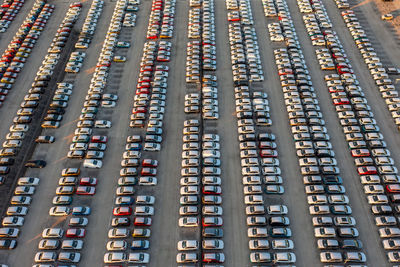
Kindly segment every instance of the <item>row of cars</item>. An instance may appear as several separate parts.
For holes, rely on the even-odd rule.
[[[215,22],[213,1],[203,1],[200,6],[190,9],[189,13],[188,32],[188,39],[191,39],[187,46],[186,73],[186,83],[200,83],[201,81],[200,77],[203,71],[216,71],[216,60],[215,37]]]
[[[201,240],[201,244],[196,240],[182,240],[177,243],[178,252],[176,259],[178,263],[196,263],[201,260],[203,264],[212,263],[222,263],[226,260],[222,251],[224,247],[223,236],[223,213],[221,192],[222,194],[221,181],[220,138],[218,134],[213,134],[205,133],[201,135],[200,127],[201,129],[200,121],[196,119],[190,119],[184,121],[183,135],[182,156],[180,186],[181,184],[180,193],[181,194],[179,211],[180,217],[178,223],[179,227],[198,227],[202,224]],[[200,260],[198,252],[201,245],[203,252]]]
[[[263,69],[261,63],[257,38],[254,26],[250,1],[246,0],[231,0],[225,2],[228,9],[228,21],[233,22],[229,24],[229,41],[231,52],[231,57],[232,71],[235,85],[246,85],[250,82],[262,82],[264,79]],[[233,13],[237,15],[232,15]]]
[[[246,206],[245,212],[247,216],[246,222],[248,227],[247,233],[249,238],[250,262],[255,263],[271,262],[275,264],[294,264],[296,261],[296,256],[292,251],[295,245],[291,239],[292,234],[289,217],[287,216],[288,210],[281,200],[274,205],[268,207],[268,218],[266,215],[265,204],[273,199],[281,199],[280,195],[284,193],[283,180],[279,164],[279,160],[276,149],[275,136],[270,133],[249,133],[238,136],[241,140],[240,145],[242,175],[242,179],[244,195],[244,202]],[[274,157],[263,157],[265,150]],[[263,194],[267,194],[267,200],[264,200]],[[242,120],[238,120],[239,125]],[[252,154],[252,156],[247,156],[247,154]],[[271,210],[279,214],[274,214]],[[283,203],[278,206],[277,203]],[[270,226],[269,230],[266,225]]]
[[[134,12],[138,11],[138,7],[136,5],[128,3],[127,8],[126,6],[126,11],[130,11],[131,12],[126,12],[123,21],[123,26],[126,27],[134,27],[136,24],[136,20],[137,16]],[[135,2],[136,4],[136,1],[132,1]]]
[[[108,232],[108,236],[109,240],[106,245],[107,251],[104,255],[104,263],[126,263],[147,264],[150,260],[150,254],[146,252],[150,247],[150,243],[152,219],[154,212],[155,197],[151,195],[141,194],[142,186],[157,186],[157,173],[158,161],[150,158],[143,158],[141,144],[143,140],[140,135],[132,135],[127,137],[125,149],[122,156],[121,165],[121,169],[119,174],[118,183],[113,211],[113,216],[111,220],[111,227]],[[131,250],[135,252],[126,252]]]
[[[57,228],[44,228],[42,235],[42,239],[39,243],[39,252],[36,253],[34,261],[40,263],[53,263],[57,261],[72,264],[80,263],[81,255],[80,251],[84,246],[84,238],[86,234],[86,227],[89,221],[88,218],[91,212],[90,206],[80,206],[71,208],[74,194],[78,195],[93,196],[96,191],[96,186],[99,179],[95,177],[79,177],[81,173],[80,168],[64,168],[61,173],[62,177],[59,180],[59,185],[56,189],[56,195],[53,199],[53,205],[48,212],[50,216],[70,217],[67,225],[69,229]],[[92,127],[99,128],[107,128],[111,127],[111,122],[103,120],[95,120],[96,114],[100,105],[107,106],[107,101],[113,101],[117,100],[117,96],[109,94],[103,94],[103,90],[106,84],[108,73],[122,20],[124,10],[126,5],[126,1],[118,1],[116,5],[98,61],[85,101],[70,148],[68,154],[68,158],[84,158],[83,167],[92,168],[101,168],[104,155],[107,145],[108,137],[104,135],[92,135],[93,132]],[[73,84],[68,83],[58,83],[58,86],[64,86],[63,90],[67,97],[62,100],[68,101],[68,93],[72,93]],[[84,57],[86,53],[80,52],[73,52],[69,57],[79,61],[79,57]]]
[[[113,211],[113,216],[111,222],[111,227],[108,232],[108,236],[109,240],[106,246],[108,252],[104,254],[104,263],[121,263],[126,262],[130,263],[145,264],[149,263],[150,259],[150,254],[145,252],[150,248],[149,239],[151,235],[152,216],[154,215],[154,209],[155,197],[150,195],[140,195],[141,186],[153,186],[157,185],[157,180],[156,176],[157,172],[158,161],[148,158],[142,159],[142,155],[138,150],[134,151],[130,150],[130,147],[139,147],[142,140],[140,136],[127,136],[126,150],[123,154],[123,158],[121,162],[121,168]],[[125,253],[128,248],[136,252]],[[135,193],[138,196],[134,197]]]
[[[21,71],[34,46],[38,39],[54,9],[54,5],[45,4],[45,1],[41,1],[37,0],[34,4],[32,8],[22,24],[4,52],[1,57],[0,64],[0,102],[1,106],[16,80],[20,71]]]
[[[7,228],[2,228],[1,233],[1,237],[11,238],[19,236],[19,228],[9,228],[14,227],[22,226],[24,222],[24,217],[28,211],[28,207],[32,200],[32,196],[35,191],[40,179],[35,177],[21,177],[17,182],[18,186],[14,189],[14,195],[11,199],[7,214],[8,216],[3,219],[3,226],[7,226]],[[2,152],[6,155],[17,155],[17,149],[22,146],[22,141],[25,137],[29,128],[28,124],[32,121],[33,112],[38,103],[41,98],[39,93],[33,91],[39,89],[34,86],[29,90],[29,94],[25,96],[24,101],[21,105],[21,109],[17,110],[17,116],[13,119],[14,124],[10,128],[10,133],[6,135],[7,141],[3,143],[7,148]],[[71,6],[68,11],[63,21],[59,26],[59,30],[68,27],[72,27],[74,24],[80,11],[80,7]],[[35,79],[34,85],[39,81],[38,77],[47,76],[51,76],[56,62],[50,63],[46,61],[54,58],[49,56],[54,55],[49,53],[44,60],[43,64],[39,70]],[[2,249],[6,248],[11,249],[15,248],[17,243],[14,239],[1,239]],[[27,161],[26,167],[44,167],[47,162],[40,160]],[[3,158],[2,164],[11,164],[15,161],[10,158]],[[40,135],[36,140],[39,144],[44,138]],[[36,104],[29,106],[30,101]],[[57,31],[56,38],[57,36],[62,31]],[[49,142],[55,141],[50,138]],[[51,10],[55,7],[52,5]],[[43,8],[47,6],[43,4]],[[7,162],[5,159],[9,159]]]
[[[122,27],[122,21],[127,3],[127,1],[119,1],[115,7],[111,21],[107,31],[106,37],[93,74],[81,113],[70,147],[70,150],[67,155],[68,158],[84,158],[83,166],[87,168],[101,168],[103,164],[102,160],[105,154],[107,138],[106,136],[92,136],[93,132],[93,128],[102,129],[107,129],[112,127],[111,121],[96,119],[99,108],[114,108],[118,99],[118,95],[104,93],[109,75],[111,63],[116,56],[114,56],[114,50],[118,42],[119,33]],[[84,52],[78,52],[80,56],[84,56]]]
[[[35,87],[33,86],[29,91],[27,95],[25,95],[24,100],[21,104],[21,108],[17,112],[17,116],[13,120],[13,125],[11,125],[10,130],[6,137],[7,140],[3,142],[3,149],[0,150],[0,165],[2,165],[0,170],[2,174],[7,174],[9,171],[9,167],[4,165],[14,165],[14,157],[18,155],[19,148],[21,148],[23,139],[24,139],[29,128],[28,124],[31,123],[34,110],[38,103],[38,101],[31,101],[32,95],[36,96],[36,100],[40,100],[40,95],[34,93]],[[10,71],[12,70],[18,72],[23,68],[23,63],[18,63],[19,67],[14,66],[15,62],[9,63],[3,60],[2,64],[3,68],[7,70],[5,73],[15,73]],[[19,39],[16,36],[9,46],[16,50],[18,47],[24,49],[27,47],[23,47],[18,43],[12,43]],[[36,41],[27,35],[25,39],[20,39],[26,44],[29,42],[35,43]],[[8,59],[12,62],[15,58],[12,53],[11,53]],[[41,70],[39,70],[35,79],[36,80],[41,76]],[[8,89],[2,89],[4,94],[8,94]],[[11,84],[6,87],[11,89]],[[14,78],[9,79],[14,79],[18,76],[14,76]],[[37,85],[35,81],[33,85]],[[71,11],[70,17],[73,12]],[[7,84],[2,84],[6,86]]]
[[[90,7],[79,35],[77,42],[75,44],[75,48],[84,49],[88,48],[96,29],[98,19],[101,15],[104,3],[104,1],[102,0],[93,0]]]
[[[145,127],[145,133],[143,151],[160,151],[162,139],[162,131],[166,100],[166,94],[168,85],[169,65],[159,63],[165,63],[170,62],[172,45],[171,41],[161,40],[157,38],[171,38],[174,29],[173,25],[175,9],[175,0],[161,1],[154,0],[152,4],[152,10],[150,15],[147,35],[147,39],[156,39],[145,42],[142,56],[140,64],[140,71],[137,83],[134,100],[134,106],[132,111],[130,127]],[[153,25],[158,25],[156,31]],[[160,30],[160,23],[162,25]]]
[[[245,212],[247,216],[246,223],[248,227],[247,234],[249,238],[250,262],[253,264],[265,263],[282,264],[294,264],[296,261],[296,255],[290,251],[294,249],[294,244],[291,239],[292,233],[289,220],[287,207],[282,204],[270,205],[265,208],[265,204],[274,198],[281,199],[280,195],[284,193],[283,180],[281,176],[281,172],[275,140],[275,135],[268,133],[262,133],[256,134],[256,126],[264,127],[273,124],[269,118],[269,108],[267,94],[263,92],[251,90],[250,86],[244,85],[234,87],[240,152],[242,180],[244,196]],[[264,201],[264,194],[268,195],[268,201]],[[270,226],[269,230],[266,225]],[[230,53],[234,53],[233,49]]]
[[[148,264],[150,260],[150,254],[147,252],[150,247],[151,228],[155,209],[155,197],[148,194],[141,194],[142,190],[146,191],[146,186],[157,186],[157,173],[158,161],[150,158],[142,158],[145,151],[159,151],[162,138],[162,132],[150,129],[150,133],[147,133],[143,139],[141,135],[131,135],[127,137],[125,149],[122,156],[120,175],[116,192],[115,205],[113,209],[113,216],[111,222],[111,227],[108,232],[108,236],[109,240],[106,245],[107,251],[104,255],[103,261],[108,264],[119,263],[125,263]],[[153,64],[149,65],[144,64],[154,60],[158,47],[162,51],[170,50],[170,43],[162,42],[150,41],[145,43],[142,59],[140,65],[141,66],[136,93],[134,99],[130,125],[131,128],[144,127],[144,123],[148,102],[152,93],[150,84],[153,78],[161,83],[165,84],[164,88],[159,88],[154,92],[154,97],[158,96],[157,100],[162,97],[160,100],[164,101],[166,92],[166,80],[169,70],[167,66],[157,65],[153,70]],[[149,121],[162,121],[164,110],[164,106],[157,108],[157,113],[153,102],[151,104]],[[142,147],[142,141],[146,141],[144,147]],[[142,87],[139,85],[146,85],[146,87]],[[152,148],[154,143],[155,148]]]
[[[6,0],[1,4],[0,11],[0,33],[2,33],[6,32],[9,26],[16,16],[23,5],[25,1],[23,0]]]
[[[1,228],[3,233],[0,237],[6,237],[10,238],[17,237],[20,229],[12,227],[22,226],[24,222],[23,216],[27,214],[28,210],[27,206],[31,203],[32,199],[31,195],[35,194],[35,189],[39,182],[39,178],[31,177],[23,177],[18,180],[18,185],[14,191],[14,195],[11,199],[11,206],[8,208],[13,215],[12,217],[6,217],[3,226],[7,226],[7,228]],[[25,137],[29,128],[28,124],[32,121],[32,117],[34,110],[38,103],[31,107],[26,107],[21,104],[21,109],[18,110],[17,115],[14,119],[14,124],[10,128],[10,133],[6,134],[7,141],[3,142],[6,148],[2,149],[3,156],[15,156],[22,145],[22,141]],[[80,7],[70,7],[63,21],[60,25],[59,29],[63,29],[66,23],[74,24],[80,11]],[[46,166],[46,162],[41,160],[31,160],[26,163],[25,167],[37,167],[41,168]],[[36,93],[32,92],[38,87],[32,87],[27,95],[23,104],[29,102],[28,98],[32,97]],[[15,248],[16,242],[17,241],[8,239],[0,241],[13,246],[8,248]],[[2,164],[13,164],[14,160],[10,158],[6,161],[7,158],[2,158]],[[40,68],[36,77],[37,78],[43,76],[42,72],[44,69]],[[35,142],[40,142],[41,138],[39,136]],[[38,97],[37,101],[40,101],[40,95],[37,93]],[[35,79],[34,85],[37,81],[37,79]],[[46,69],[50,70],[51,68]]]
[[[325,78],[327,86],[329,90],[349,147],[350,152],[354,159],[354,163],[360,176],[361,182],[372,212],[375,216],[375,222],[379,229],[379,234],[382,239],[383,247],[388,250],[387,255],[389,262],[400,262],[399,241],[400,231],[398,227],[398,222],[396,218],[400,211],[397,200],[400,187],[398,171],[391,156],[391,152],[387,147],[367,100],[351,67],[346,58],[344,50],[337,35],[331,30],[328,47],[328,54],[335,55],[336,70],[337,74],[326,75]],[[362,41],[357,43],[364,48],[360,49],[367,49],[369,45],[363,46],[366,43]],[[313,6],[313,9],[323,8],[323,4],[319,0],[320,6],[317,7]],[[342,66],[346,63],[346,68],[338,66]],[[322,25],[317,25],[322,29]]]
[[[371,43],[365,31],[358,20],[353,10],[346,10],[341,13],[352,36],[364,60],[367,65],[371,75],[375,82],[383,99],[384,99],[388,109],[391,113],[393,119],[399,130],[400,130],[400,98],[398,92],[389,76],[391,74],[399,74],[399,70],[396,68],[385,68]]]
[[[290,14],[287,3],[281,0],[276,0],[275,4],[278,11],[280,22],[284,35],[287,36],[286,47],[274,50],[275,61],[280,79],[292,133],[295,142],[295,146],[309,206],[309,212],[312,217],[312,223],[314,227],[314,235],[317,240],[317,245],[320,250],[320,262],[325,263],[366,263],[366,257],[362,250],[362,242],[357,239],[359,235],[355,220],[352,216],[352,211],[340,173],[330,139],[311,80]]]
[[[217,85],[218,87],[217,79],[216,75],[210,74],[203,74],[201,79],[202,80],[201,84],[202,90],[201,94],[197,93],[189,93],[185,95],[185,106],[184,110],[186,114],[201,113],[203,119],[216,120],[219,118],[218,97],[218,92]]]
[[[191,6],[195,6],[189,12],[188,39],[195,39],[187,42],[186,75],[186,82],[201,84],[202,90],[201,94],[197,93],[186,94],[185,99],[185,113],[201,113],[203,119],[217,120],[219,116],[218,104],[217,79],[215,75],[216,65],[215,28],[214,7],[214,1],[194,1]]]
[[[41,263],[48,264],[54,263],[57,261],[61,263],[79,263],[81,259],[81,255],[80,251],[84,246],[84,241],[82,240],[86,234],[86,227],[89,222],[88,217],[91,213],[91,208],[88,206],[80,206],[70,207],[73,201],[73,194],[80,195],[93,195],[95,191],[95,187],[98,183],[98,179],[94,177],[85,177],[77,178],[80,174],[80,169],[76,168],[66,168],[62,170],[59,180],[59,185],[56,189],[56,194],[53,198],[52,202],[53,206],[49,209],[49,215],[55,217],[63,217],[68,220],[67,229],[59,227],[44,228],[41,235],[41,238],[38,244],[38,251],[34,256],[35,267],[47,266]],[[29,178],[33,180],[38,178]]]
[[[175,10],[176,0],[152,0],[152,6],[147,32],[147,39],[156,39],[160,38],[167,39],[172,38],[173,34],[174,22]]]
[[[45,87],[47,87],[49,82],[53,75],[57,75],[54,71],[59,62],[63,48],[64,48],[68,40],[74,25],[80,13],[82,4],[78,3],[71,4],[66,17],[60,25],[52,41],[48,50],[48,53],[45,57],[35,79],[35,86],[29,96],[28,94],[25,100],[32,102],[38,101],[42,98],[41,95],[45,93]],[[42,128],[58,128],[63,117],[64,109],[67,107],[70,96],[72,94],[73,84],[65,83],[58,83],[55,91],[46,114],[41,125]],[[75,53],[71,53],[71,59],[75,58],[72,55],[79,56]],[[23,109],[21,113],[25,112]],[[27,107],[29,110],[29,105]]]
[[[20,177],[17,182],[17,186],[14,190],[14,194],[11,199],[10,204],[6,211],[6,215],[2,221],[2,225],[0,229],[0,249],[15,249],[17,246],[17,240],[16,240],[20,233],[19,227],[24,225],[24,216],[28,213],[30,205],[32,201],[32,196],[36,190],[36,187],[39,183],[40,179],[35,177]]]
[[[187,44],[186,79],[188,85],[185,97],[185,112],[188,118],[184,121],[180,186],[180,203],[178,225],[183,228],[199,228],[200,232],[192,231],[190,236],[185,235],[186,239],[178,241],[176,260],[177,264],[197,264],[201,262],[201,266],[217,266],[212,264],[221,264],[225,262],[224,245],[224,233],[222,228],[223,222],[222,194],[220,139],[220,135],[208,133],[203,123],[205,119],[218,119],[217,86],[217,77],[213,74],[204,73],[205,70],[214,71],[216,66],[215,32],[214,19],[214,0],[191,0],[189,12],[188,38],[192,39]],[[200,96],[197,88],[190,86],[193,81],[201,85],[202,91]],[[183,234],[188,230],[182,229]]]
[[[172,44],[167,41],[161,41],[157,43],[156,41],[149,41],[144,44],[144,50],[140,65],[140,71],[137,83],[134,99],[134,103],[132,111],[130,126],[134,128],[141,127],[146,127],[146,133],[144,149],[150,151],[158,151],[161,149],[162,135],[162,128],[165,109],[166,94],[168,84],[169,68],[167,65],[155,64],[156,61],[166,62],[169,61]],[[146,119],[148,119],[146,124]]]

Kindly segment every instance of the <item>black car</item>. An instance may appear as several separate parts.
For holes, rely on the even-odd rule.
[[[15,161],[14,158],[7,157],[3,157],[1,158],[0,159],[0,165],[4,166],[9,165],[13,165]]]
[[[32,87],[46,87],[48,86],[48,82],[46,81],[36,81],[32,83]]]
[[[223,236],[223,230],[219,228],[211,228],[207,227],[203,229],[202,233],[203,237],[215,237],[222,238]]]
[[[0,185],[4,184],[5,180],[5,177],[4,176],[0,176]]]
[[[0,249],[14,249],[17,245],[17,241],[12,239],[3,239],[5,240],[0,240]]]
[[[50,108],[52,109],[48,109],[47,114],[56,114],[61,115],[65,113],[65,109],[63,108]]]
[[[44,168],[46,165],[46,161],[42,160],[28,160],[25,165],[25,167],[36,168]]]
[[[269,222],[271,226],[288,226],[290,223],[289,218],[284,216],[274,216],[269,218]]]
[[[339,176],[324,176],[323,179],[324,184],[327,185],[331,184],[332,185],[338,185],[342,184],[342,178]]]
[[[1,166],[0,169],[0,174],[8,174],[10,170],[9,167],[3,166]]]
[[[358,249],[358,250],[363,248],[363,245],[361,241],[357,239],[344,239],[341,243],[341,247],[344,249],[350,249],[348,250],[354,249]]]
[[[55,139],[54,136],[38,136],[35,140],[36,143],[53,143]]]
[[[34,87],[28,90],[30,91],[27,91],[31,94],[37,93],[42,94],[46,91],[45,90],[43,87]]]
[[[260,133],[258,136],[258,140],[261,141],[275,141],[275,139],[276,139],[274,134],[268,133]]]

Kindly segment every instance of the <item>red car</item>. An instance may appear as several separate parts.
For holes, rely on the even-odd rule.
[[[152,222],[152,219],[149,217],[136,217],[134,220],[134,225],[137,226],[151,226]]]
[[[150,82],[152,81],[152,77],[148,76],[143,76],[138,79],[138,83]]]
[[[91,141],[91,142],[96,143],[107,143],[108,139],[107,136],[95,135],[96,136],[92,136]]]
[[[369,157],[370,155],[370,153],[368,149],[355,149],[351,150],[351,155],[354,157]]]
[[[13,79],[17,78],[18,74],[17,74],[13,72],[6,72],[3,74],[3,77],[15,78]]]
[[[278,155],[276,150],[266,149],[261,149],[260,152],[260,156],[263,157],[269,157],[276,158]]]
[[[160,55],[162,56],[157,56],[157,61],[162,62],[169,62],[170,61],[170,57],[168,56]]]
[[[398,184],[390,184],[386,186],[386,191],[389,193],[400,193],[400,185]]]
[[[82,7],[82,4],[78,2],[76,2],[71,4],[70,3],[70,8],[75,7]]]
[[[203,262],[210,263],[222,263],[226,260],[225,259],[224,253],[203,253]]]
[[[85,237],[85,233],[86,233],[85,229],[81,228],[71,228],[66,231],[66,237],[73,238],[83,238]]]
[[[216,186],[206,185],[208,186],[203,186],[203,190],[202,188],[203,194],[215,195],[223,193],[222,192],[222,190],[220,186]]]
[[[157,172],[157,169],[156,168],[152,168],[146,167],[147,168],[142,168],[141,173],[142,176],[156,176]]]
[[[120,206],[122,207],[117,207],[113,209],[113,215],[116,216],[128,216],[132,214],[132,208],[130,207],[124,206]]]
[[[372,175],[377,174],[377,170],[376,167],[372,166],[366,166],[362,167],[358,167],[357,170],[360,176],[361,175]]]
[[[95,187],[91,186],[78,186],[77,191],[76,189],[76,194],[79,195],[94,195],[96,190],[95,191]]]
[[[350,100],[347,98],[335,98],[337,99],[333,99],[333,104],[336,105],[343,105],[350,104]]]
[[[137,88],[150,88],[151,86],[152,85],[148,82],[142,82],[137,84]]]
[[[13,61],[17,62],[24,63],[26,62],[26,58],[22,57],[15,57],[14,56]]]
[[[140,88],[136,90],[136,95],[145,94],[150,94],[150,92],[149,88]]]
[[[7,95],[9,92],[9,90],[5,89],[0,89],[0,95]]]
[[[147,113],[147,108],[145,107],[136,107],[132,109],[132,114],[143,113]]]
[[[346,67],[341,67],[343,68],[338,68],[338,73],[341,74],[348,73],[352,73],[354,72],[350,69]]]
[[[289,68],[284,68],[286,69],[281,69],[278,71],[278,75],[281,75],[279,76],[284,75],[293,74],[293,70]]]
[[[98,180],[96,179],[98,178],[86,177],[82,177],[80,180],[80,185],[89,186],[93,186],[97,185]]]
[[[149,159],[143,159],[142,164],[143,167],[152,167],[154,168],[158,166],[158,162],[157,160]]]
[[[140,72],[143,72],[148,71],[152,72],[153,68],[152,66],[144,66],[140,68]]]
[[[111,64],[111,62],[107,60],[104,60],[102,61],[95,66],[97,67],[109,67]]]
[[[203,217],[202,221],[202,225],[205,227],[206,227],[223,226],[223,219],[221,217],[205,216],[207,217]]]

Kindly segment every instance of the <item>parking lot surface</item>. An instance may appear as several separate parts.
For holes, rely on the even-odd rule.
[[[397,91],[400,74],[399,38],[383,16],[375,12],[373,4],[352,0],[108,0],[66,1],[43,0],[5,0],[0,9],[0,36],[0,145],[0,267],[29,266],[238,266],[397,266],[400,261],[400,154],[400,98]]]

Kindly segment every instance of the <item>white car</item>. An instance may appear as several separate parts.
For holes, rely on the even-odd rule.
[[[22,185],[30,186],[34,186],[39,184],[40,179],[35,177],[20,177],[18,180],[18,185],[24,186]]]
[[[98,169],[102,167],[102,162],[101,160],[93,159],[85,159],[83,163],[83,167],[88,168],[96,168]]]
[[[134,212],[135,215],[147,216],[154,215],[154,208],[151,206],[136,206]]]
[[[137,263],[148,263],[150,259],[150,255],[148,253],[144,253],[140,252],[141,253],[129,253],[128,260],[128,262]]]
[[[52,216],[68,216],[70,213],[70,208],[65,206],[54,206],[56,207],[51,207],[49,211],[49,215]]]
[[[177,245],[177,249],[180,251],[190,250],[194,250],[198,249],[199,245],[198,241],[196,240],[180,240]]]
[[[199,219],[196,217],[180,217],[178,223],[180,227],[198,227],[199,225]]]
[[[37,252],[35,256],[35,262],[39,263],[46,262],[55,262],[56,258],[57,258],[57,254],[54,252]]]
[[[22,226],[24,223],[24,218],[19,216],[7,216],[9,217],[4,217],[2,221],[2,226]]]
[[[112,252],[110,253],[106,253],[104,256],[104,263],[122,263],[126,261],[127,259],[127,255],[125,253],[119,252]]]
[[[94,126],[96,128],[111,128],[111,124],[112,125],[110,121],[104,120],[96,120]]]
[[[139,180],[138,184],[141,185],[157,185],[157,178],[155,177],[151,177],[145,176],[147,177],[140,177]]]
[[[127,242],[123,240],[115,240],[113,241],[108,241],[106,246],[108,251],[122,251],[126,250],[127,246]]]
[[[160,151],[161,147],[162,146],[158,143],[148,142],[146,142],[144,146],[144,151]]]

